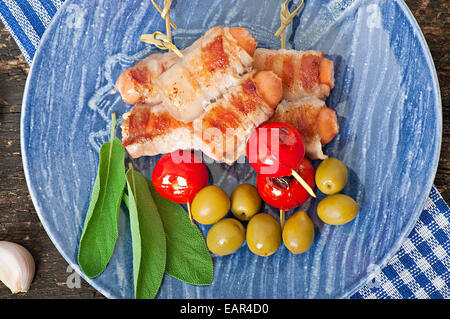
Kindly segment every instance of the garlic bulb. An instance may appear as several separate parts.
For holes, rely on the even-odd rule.
[[[12,293],[22,292],[26,292],[28,291],[34,276],[35,270],[35,263],[33,258],[29,251],[22,246],[18,244],[6,241],[0,241],[0,280],[10,289]]]

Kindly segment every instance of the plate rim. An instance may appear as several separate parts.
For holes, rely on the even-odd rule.
[[[59,8],[47,26],[35,52],[25,84],[22,101],[22,107],[20,121],[20,132],[21,154],[24,173],[27,186],[34,208],[43,227],[49,238],[57,250],[71,268],[96,290],[109,299],[115,299],[111,293],[97,285],[95,281],[84,274],[78,264],[73,264],[68,256],[55,237],[42,213],[42,209],[39,205],[35,190],[31,183],[30,172],[28,168],[28,163],[27,152],[25,146],[25,137],[27,132],[25,130],[25,120],[29,107],[27,107],[29,90],[32,76],[36,67],[36,63],[35,62],[40,56],[44,46],[42,45],[47,39],[53,31],[56,22],[63,11],[73,0],[66,0]]]
[[[413,214],[404,230],[397,241],[381,261],[376,265],[383,269],[398,251],[399,251],[406,239],[413,230],[424,208],[426,202],[433,187],[439,161],[442,144],[442,126],[443,128],[442,103],[439,82],[435,65],[430,50],[420,26],[406,3],[402,0],[395,0],[413,28],[413,29],[417,34],[417,38],[431,74],[432,80],[432,85],[436,93],[435,107],[437,116],[436,123],[437,128],[436,132],[439,137],[438,146],[433,157],[434,168],[433,173],[428,179],[424,189],[427,189],[426,195],[422,201],[422,205],[417,208],[415,213]],[[367,281],[369,274],[367,274],[359,282],[354,284],[354,288],[343,294],[342,299],[354,295]]]
[[[41,223],[46,233],[57,250],[73,270],[77,272],[87,283],[107,298],[112,299],[116,299],[111,293],[101,287],[92,279],[86,276],[81,270],[78,264],[73,264],[55,237],[42,213],[34,187],[31,183],[31,174],[28,165],[28,157],[26,147],[25,138],[28,132],[25,131],[25,121],[30,108],[28,105],[28,98],[31,80],[35,71],[36,65],[35,61],[41,58],[44,45],[42,45],[52,33],[59,17],[69,4],[75,0],[66,0],[60,7],[47,26],[35,52],[25,84],[22,100],[22,105],[20,121],[20,139],[22,164],[27,187],[34,207]],[[428,190],[422,201],[422,205],[417,207],[415,213],[411,215],[410,219],[396,243],[385,255],[384,258],[376,264],[381,268],[385,267],[399,249],[400,249],[408,235],[410,234],[418,220],[428,197],[432,189],[438,166],[442,144],[443,125],[442,104],[441,94],[437,72],[430,50],[419,24],[405,2],[401,0],[394,0],[408,20],[415,33],[428,68],[431,72],[432,82],[432,87],[436,94],[435,103],[435,110],[437,115],[435,128],[437,137],[439,136],[438,146],[433,155],[433,162],[434,166],[433,173],[428,179],[424,188]],[[345,299],[355,294],[367,281],[370,274],[367,273],[358,281],[353,284],[353,288],[335,299]],[[361,2],[356,1],[354,5],[361,5]]]

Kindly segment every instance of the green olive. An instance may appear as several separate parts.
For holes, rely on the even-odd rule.
[[[338,159],[334,158],[328,158],[323,160],[317,168],[315,175],[315,180],[316,184],[320,191],[328,195],[335,194],[339,192],[344,188],[347,183],[348,177],[348,170],[344,163]]]
[[[261,206],[261,198],[256,187],[250,184],[241,184],[234,189],[231,195],[231,210],[235,217],[243,221],[247,221],[256,214],[260,210]]]
[[[215,223],[224,217],[228,212],[230,208],[230,199],[228,195],[219,187],[214,185],[210,185],[203,188],[197,193],[192,202],[191,206],[191,210],[192,216],[198,223],[203,224],[211,224]]]
[[[215,254],[221,256],[228,255],[233,253],[242,246],[245,239],[245,231],[244,227],[241,222],[235,219],[231,218],[226,218],[219,221],[212,226],[208,232],[207,237],[207,245],[210,251]]]
[[[246,236],[247,244],[251,252],[257,255],[262,256],[269,256],[277,251],[281,243],[281,229],[280,225],[276,219],[269,214],[265,213],[261,213],[253,216],[248,223]]]
[[[300,254],[306,252],[311,246],[313,242],[314,236],[314,225],[313,223],[305,211],[298,211],[287,220],[283,228],[282,237],[284,244],[288,250],[295,254]]]
[[[345,224],[349,222],[355,218],[358,212],[359,208],[357,203],[350,197],[346,195],[342,194],[336,194],[334,195],[328,196],[320,201],[317,207],[317,212],[320,219],[324,222],[328,224],[335,225],[341,225]]]

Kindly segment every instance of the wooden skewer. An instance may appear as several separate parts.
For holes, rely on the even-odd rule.
[[[178,29],[177,28],[176,24],[169,18],[168,17],[169,16],[168,13],[166,17],[162,17],[165,19],[167,18],[167,19],[174,30]],[[161,14],[163,13],[163,9],[160,8],[154,1],[155,0],[151,0],[152,2],[152,3],[159,13]]]
[[[192,225],[194,225],[192,214],[191,209],[191,205],[188,201],[187,205],[189,217]]]
[[[297,172],[293,169],[292,170],[292,174],[306,190],[312,197],[316,198],[316,196],[314,192],[311,188]]]
[[[284,49],[286,48],[286,28],[292,21],[295,16],[296,16],[303,6],[304,2],[304,0],[300,3],[300,4],[292,13],[288,11],[287,5],[290,0],[286,0],[285,2],[281,4],[280,16],[281,24],[279,28],[274,35],[279,38],[281,34],[281,48]]]
[[[166,35],[165,35],[168,41],[168,42],[172,43],[171,26],[175,29],[178,27],[171,21],[169,16],[172,3],[173,0],[164,0],[164,8],[162,9],[156,4],[154,0],[151,0],[153,5],[161,15],[161,17],[165,20],[166,28]],[[182,56],[181,52],[177,49],[175,49],[179,52],[176,52],[174,48],[173,47],[175,46],[159,44],[159,48],[167,49],[169,51],[174,51],[178,56],[182,57]],[[142,36],[141,39],[142,41]],[[153,41],[155,40],[154,38]],[[147,42],[149,41],[144,41]]]
[[[140,40],[144,42],[152,44],[159,48],[159,49],[170,50],[177,54],[179,57],[183,57],[183,55],[181,51],[172,43],[166,35],[158,31],[154,32],[155,33],[141,35]]]

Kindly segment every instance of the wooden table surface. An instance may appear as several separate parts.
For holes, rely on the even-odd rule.
[[[105,298],[77,275],[76,275],[58,252],[41,225],[32,203],[27,187],[23,171],[20,149],[20,122],[22,95],[29,68],[17,46],[2,23],[0,21],[0,239],[16,242],[28,248],[34,257],[37,267],[35,278],[29,292],[13,295],[0,281],[0,298]],[[450,203],[450,41],[450,6],[448,0],[408,0],[406,2],[422,29],[431,51],[439,78],[443,109],[443,137],[439,165],[434,183],[447,203]]]

